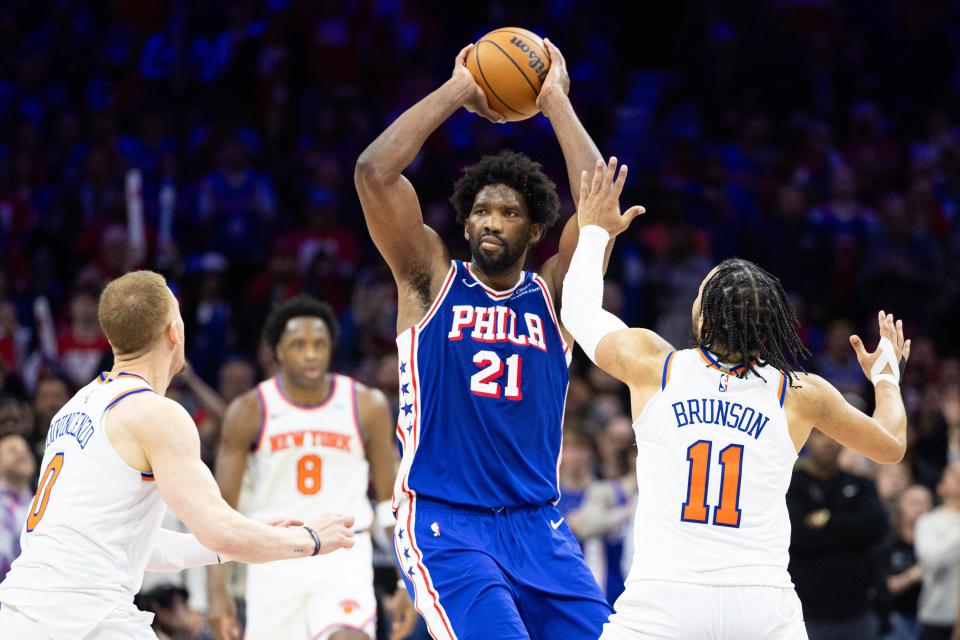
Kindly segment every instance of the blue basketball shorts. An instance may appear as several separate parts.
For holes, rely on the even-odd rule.
[[[395,551],[409,592],[434,640],[467,640],[496,638],[500,640],[597,640],[612,610],[585,562],[581,549],[558,510],[551,505],[513,509],[485,510],[456,506],[419,497],[401,504],[394,534]]]

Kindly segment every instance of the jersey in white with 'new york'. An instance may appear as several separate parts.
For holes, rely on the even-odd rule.
[[[105,418],[110,410],[129,395],[153,392],[146,380],[137,375],[123,372],[109,376],[105,373],[78,391],[51,420],[37,493],[20,536],[22,552],[0,587],[0,601],[33,619],[53,638],[68,640],[83,637],[119,606],[133,609],[133,596],[138,592],[166,509],[151,475],[130,467],[114,449],[105,432]]]
[[[355,516],[355,530],[369,529],[373,520],[373,511],[368,497],[369,469],[357,407],[356,382],[347,376],[331,373],[328,397],[317,405],[299,405],[286,395],[279,376],[261,382],[257,388],[261,410],[261,432],[249,457],[244,489],[239,509],[254,519],[289,517],[304,519],[320,513],[341,513]]]

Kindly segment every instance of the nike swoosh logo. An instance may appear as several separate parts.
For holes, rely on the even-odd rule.
[[[552,519],[550,522],[551,527],[555,530],[563,523],[564,519],[563,516],[562,518],[555,522]]]

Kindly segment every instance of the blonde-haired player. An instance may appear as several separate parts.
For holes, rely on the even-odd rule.
[[[151,615],[138,611],[132,601],[141,584],[144,570],[168,571],[217,563],[226,559],[255,563],[314,555],[353,546],[352,516],[328,515],[305,518],[306,526],[271,526],[248,519],[230,508],[223,500],[210,472],[201,461],[197,428],[183,407],[163,395],[172,379],[184,366],[184,327],[176,299],[160,274],[141,271],[126,274],[108,284],[100,297],[99,320],[114,353],[114,367],[85,386],[53,417],[48,434],[38,489],[21,536],[22,553],[0,587],[0,637],[21,640],[118,640],[156,638],[150,627]],[[160,526],[167,504],[187,526],[193,535],[162,530]]]
[[[881,311],[879,315],[880,346],[870,354],[856,335],[850,339],[865,374],[876,386],[876,408],[871,418],[849,405],[835,388],[818,376],[791,371],[790,362],[807,353],[796,333],[797,321],[778,280],[751,262],[726,259],[706,276],[691,310],[697,348],[676,351],[653,331],[629,328],[602,308],[602,259],[609,238],[623,231],[643,209],[636,206],[621,216],[618,201],[626,175],[625,165],[617,175],[615,158],[606,165],[599,161],[591,182],[584,171],[578,215],[581,230],[578,245],[563,285],[562,321],[596,365],[629,385],[638,450],[637,469],[639,490],[635,529],[635,555],[625,590],[601,636],[603,640],[658,638],[684,639],[787,640],[806,638],[801,606],[787,571],[790,525],[785,498],[795,460],[813,428],[883,464],[901,460],[906,446],[906,416],[899,388],[900,361],[909,355],[909,341],[904,340],[901,322]]]

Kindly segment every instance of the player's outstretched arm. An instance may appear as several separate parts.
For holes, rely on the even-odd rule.
[[[188,568],[215,565],[228,561],[229,558],[203,546],[193,534],[177,532],[166,529],[160,530],[157,543],[148,561],[146,570],[158,573],[175,573]]]
[[[503,122],[503,117],[490,109],[483,93],[463,63],[473,45],[468,45],[457,56],[451,78],[440,87],[408,109],[365,149],[357,161],[354,178],[366,221],[373,241],[384,257],[399,283],[421,276],[425,269],[431,274],[438,273],[442,276],[448,268],[448,253],[436,233],[424,225],[419,201],[412,185],[402,173],[414,159],[429,135],[462,106],[492,121]]]
[[[579,204],[577,218],[580,229],[579,240],[564,281],[562,294],[561,313],[564,324],[594,363],[607,372],[634,388],[647,386],[655,380],[663,356],[673,348],[656,333],[643,329],[630,329],[618,318],[602,308],[603,284],[602,270],[605,250],[609,240],[626,229],[634,218],[644,212],[643,207],[633,207],[621,215],[618,201],[627,175],[627,166],[621,166],[618,173],[616,157],[606,164],[597,160],[591,181],[586,171],[582,172]]]
[[[580,175],[584,171],[591,171],[598,160],[602,160],[601,153],[579,119],[568,97],[570,81],[565,60],[561,52],[550,40],[545,38],[544,43],[551,61],[550,69],[538,96],[537,103],[544,115],[550,120],[563,154],[573,201],[579,202],[581,191]],[[562,283],[577,243],[579,229],[575,214],[564,224],[558,254],[547,261],[541,269],[541,274],[553,289],[554,300],[559,301]],[[612,240],[607,247],[604,264],[604,272],[613,246]]]
[[[152,394],[137,394],[115,409],[108,419],[110,428],[132,434],[154,476],[159,491],[166,503],[205,547],[238,561],[254,563],[309,556],[315,552],[315,541],[305,527],[283,528],[256,522],[239,514],[224,501],[210,472],[200,459],[200,443],[196,428],[187,412],[177,402]],[[320,537],[322,553],[353,546],[353,517],[326,514],[304,520]]]
[[[875,386],[875,409],[872,416],[866,415],[848,403],[836,388],[818,375],[801,375],[799,387],[790,389],[786,397],[785,408],[795,444],[799,447],[805,442],[810,430],[815,427],[838,442],[859,452],[878,463],[898,463],[905,453],[907,420],[899,385],[900,362],[909,359],[910,341],[904,339],[902,322],[880,310],[878,317],[880,341],[876,350],[867,352],[859,336],[851,336],[850,340],[865,375]]]

